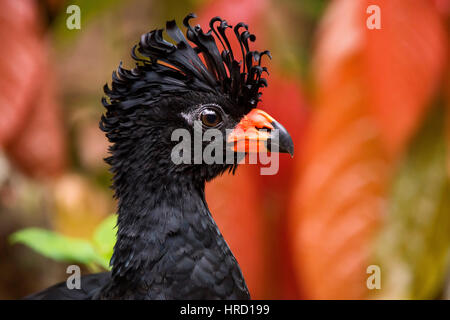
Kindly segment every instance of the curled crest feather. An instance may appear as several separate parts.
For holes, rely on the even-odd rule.
[[[103,99],[103,105],[110,111],[120,112],[125,111],[138,105],[148,105],[170,94],[188,92],[192,90],[225,94],[246,113],[256,106],[261,96],[260,88],[267,86],[267,82],[262,73],[267,72],[267,67],[261,66],[261,60],[264,55],[271,57],[269,51],[258,52],[250,50],[249,43],[255,41],[255,36],[249,32],[247,24],[239,23],[233,29],[233,33],[239,43],[241,50],[240,54],[233,52],[226,30],[233,27],[219,17],[211,18],[209,25],[209,30],[205,33],[199,25],[191,26],[189,21],[197,16],[191,13],[184,18],[183,25],[187,28],[185,36],[174,20],[167,22],[165,31],[174,43],[165,40],[163,36],[163,29],[157,29],[142,35],[139,44],[132,49],[132,57],[136,62],[136,67],[130,70],[124,69],[120,63],[117,71],[113,72],[111,89],[106,84],[104,90],[110,101]]]

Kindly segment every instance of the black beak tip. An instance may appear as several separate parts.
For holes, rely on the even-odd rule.
[[[286,153],[289,153],[292,159],[294,156],[294,145],[292,141],[292,139],[290,139],[290,143],[287,147],[286,151],[288,152]]]
[[[279,152],[282,153],[289,153],[292,159],[294,155],[294,144],[292,139],[290,135],[286,129],[278,122],[274,121],[271,123],[274,128],[278,130],[279,134],[278,138]]]
[[[281,138],[282,139],[280,136],[280,146],[279,146],[281,154],[282,153],[289,153],[292,159],[294,155],[294,145],[291,137],[289,136],[291,135],[286,135],[282,142]]]

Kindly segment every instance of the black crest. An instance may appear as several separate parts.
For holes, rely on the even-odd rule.
[[[261,97],[260,88],[267,86],[267,81],[261,75],[268,70],[261,66],[261,59],[263,55],[271,56],[268,51],[259,52],[249,50],[249,42],[255,41],[255,36],[249,32],[247,24],[239,23],[233,29],[234,35],[240,45],[241,51],[238,58],[231,48],[230,42],[226,34],[227,29],[232,27],[224,20],[217,16],[211,19],[209,25],[210,29],[205,33],[199,25],[192,27],[188,22],[197,16],[190,14],[182,21],[187,30],[185,37],[174,21],[167,21],[166,26],[166,32],[175,44],[163,39],[163,29],[158,29],[142,35],[139,45],[135,46],[132,51],[132,57],[137,63],[135,68],[131,70],[124,69],[121,64],[114,74],[111,89],[106,85],[104,89],[112,103],[102,102],[109,109],[127,109],[139,104],[147,104],[167,95],[177,92],[188,92],[192,90],[210,92],[218,92],[228,95],[233,102],[248,111],[256,106]],[[217,46],[216,39],[220,43],[221,49]],[[196,46],[191,46],[190,42]]]

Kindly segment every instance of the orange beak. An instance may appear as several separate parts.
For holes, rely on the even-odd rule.
[[[230,144],[233,151],[249,153],[258,152],[276,151],[282,153],[289,153],[292,157],[294,153],[294,147],[292,139],[286,129],[270,115],[263,111],[255,108],[245,115],[229,135],[227,139],[228,144]]]

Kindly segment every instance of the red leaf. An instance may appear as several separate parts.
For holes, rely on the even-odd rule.
[[[39,80],[39,70],[40,58],[42,55],[42,48],[39,42],[39,24],[35,2],[31,1],[24,1],[6,0],[2,2],[2,9],[0,12],[0,40],[2,47],[0,54],[0,103],[0,146],[4,146],[17,134],[20,127],[26,119],[26,115],[29,110],[31,99],[36,89],[35,83]]]
[[[430,101],[441,83],[447,56],[448,35],[436,9],[430,0],[404,1],[376,0],[369,3],[380,6],[381,14],[381,30],[364,29],[366,47],[364,51],[366,62],[368,91],[371,101],[370,105],[380,126],[385,146],[391,154],[398,155],[404,148],[420,123],[427,109],[431,105]]]
[[[316,112],[313,117],[304,152],[305,156],[299,164],[299,170],[290,208],[290,223],[292,244],[298,283],[305,299],[357,299],[364,298],[367,292],[365,278],[373,232],[377,230],[381,215],[388,168],[380,143],[380,135],[375,122],[366,108],[365,98],[361,86],[360,57],[354,55],[351,60],[335,70],[334,84],[327,88],[319,87],[317,93],[318,99]]]
[[[0,41],[3,45],[3,49],[0,53],[0,112],[2,116],[0,120],[0,146],[4,148],[8,155],[19,168],[30,175],[42,177],[60,173],[65,163],[65,146],[62,121],[59,111],[59,106],[55,93],[55,85],[46,54],[47,50],[46,42],[42,34],[39,16],[39,11],[34,1],[24,1],[4,0],[2,4],[2,9],[0,13]]]
[[[8,154],[15,164],[19,166],[21,170],[33,176],[40,178],[55,176],[61,173],[65,167],[66,163],[66,147],[63,123],[60,111],[60,106],[57,100],[53,76],[43,63],[40,75],[45,81],[41,83],[39,92],[37,92],[32,105],[24,118],[26,121],[21,132],[14,137],[7,147]]]
[[[291,231],[298,281],[306,298],[332,299],[363,298],[367,296],[366,273],[374,234],[377,230],[384,211],[383,204],[393,160],[397,158],[416,129],[432,99],[442,74],[446,45],[442,25],[430,2],[426,0],[408,1],[367,1],[337,0],[331,3],[321,25],[315,57],[315,73],[317,82],[316,101],[316,110],[308,135],[305,156],[298,164],[299,169],[290,212]],[[367,7],[375,4],[381,7],[381,30],[370,30],[366,27]]]

